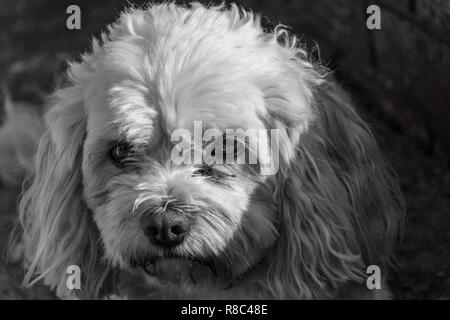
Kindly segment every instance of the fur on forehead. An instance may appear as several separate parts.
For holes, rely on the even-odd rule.
[[[304,52],[296,46],[296,39],[288,37],[284,29],[276,27],[273,33],[264,32],[260,24],[260,18],[252,13],[243,11],[233,4],[228,11],[222,6],[208,8],[193,3],[190,8],[176,6],[172,4],[161,4],[145,9],[131,9],[122,14],[118,22],[108,27],[108,32],[101,34],[101,41],[94,40],[92,54],[82,56],[83,64],[72,64],[70,75],[75,83],[86,84],[85,97],[85,106],[91,119],[88,123],[88,130],[92,132],[97,130],[99,134],[111,133],[98,127],[98,123],[109,123],[119,128],[118,132],[132,139],[145,140],[149,138],[156,121],[161,124],[161,129],[168,133],[177,128],[190,128],[194,120],[202,120],[208,127],[229,128],[260,128],[266,126],[274,127],[295,125],[295,129],[303,130],[312,118],[311,101],[311,87],[321,80],[305,57]],[[266,123],[272,118],[267,115],[272,115],[276,123]]]

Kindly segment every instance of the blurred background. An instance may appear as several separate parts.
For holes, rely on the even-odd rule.
[[[351,92],[361,114],[374,130],[382,149],[397,171],[406,202],[407,224],[404,237],[397,251],[399,266],[390,272],[388,281],[396,299],[450,299],[450,0],[372,0],[269,0],[265,1],[237,0],[237,3],[262,15],[264,26],[269,29],[281,22],[302,39],[302,43],[314,57],[333,70],[339,81]],[[68,60],[78,59],[79,54],[89,49],[91,37],[97,35],[116,19],[123,8],[132,3],[141,6],[145,1],[110,0],[106,1],[76,0],[0,0],[0,83],[7,85],[15,101],[22,101],[34,104],[38,112],[42,112],[42,103],[45,97],[60,81]],[[23,272],[19,265],[5,261],[5,252],[9,234],[15,222],[17,197],[21,189],[0,185],[0,299],[51,299],[55,297],[46,287],[39,285],[30,290],[20,285]],[[366,29],[366,8],[373,3],[381,8],[381,30]],[[77,4],[81,10],[81,30],[66,29],[67,6]],[[4,119],[4,110],[0,107],[0,119]],[[219,1],[199,1],[217,5]]]

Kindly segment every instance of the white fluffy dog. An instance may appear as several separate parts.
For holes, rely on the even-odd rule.
[[[366,266],[378,264],[385,278],[402,215],[402,203],[398,188],[382,157],[369,128],[356,113],[346,94],[333,83],[323,68],[312,63],[293,37],[282,26],[269,33],[263,30],[258,16],[237,7],[205,7],[197,3],[186,7],[163,3],[143,9],[130,9],[97,40],[93,40],[92,51],[70,65],[67,85],[55,91],[45,116],[46,129],[39,142],[32,179],[20,202],[20,216],[28,251],[26,284],[43,280],[62,297],[100,298],[113,294],[131,298],[244,298],[290,299],[376,297],[365,285]],[[192,129],[194,121],[202,121],[204,128],[278,129],[279,171],[272,175],[261,175],[254,165],[241,164],[203,165],[175,165],[171,159],[174,145],[170,135],[178,128]],[[81,290],[71,290],[66,287],[69,265],[79,265],[82,276]]]

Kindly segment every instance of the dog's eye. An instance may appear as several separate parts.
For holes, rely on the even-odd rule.
[[[204,164],[199,168],[197,169],[196,173],[201,175],[204,176],[212,176],[214,172],[214,170],[211,166]]]
[[[223,180],[228,177],[235,177],[235,175],[233,174],[228,173],[220,171],[216,169],[212,166],[205,164],[204,164],[199,168],[198,168],[195,174],[203,176],[214,182],[219,182]]]
[[[117,143],[111,148],[109,152],[109,156],[112,162],[117,166],[122,166],[135,160],[135,152],[134,152],[132,147],[129,143],[125,142],[122,141]]]

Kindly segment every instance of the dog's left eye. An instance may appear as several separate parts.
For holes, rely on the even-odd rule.
[[[117,143],[111,148],[109,152],[109,156],[112,162],[117,166],[122,166],[128,163],[135,161],[135,152],[134,152],[132,147],[129,143],[121,141]]]

